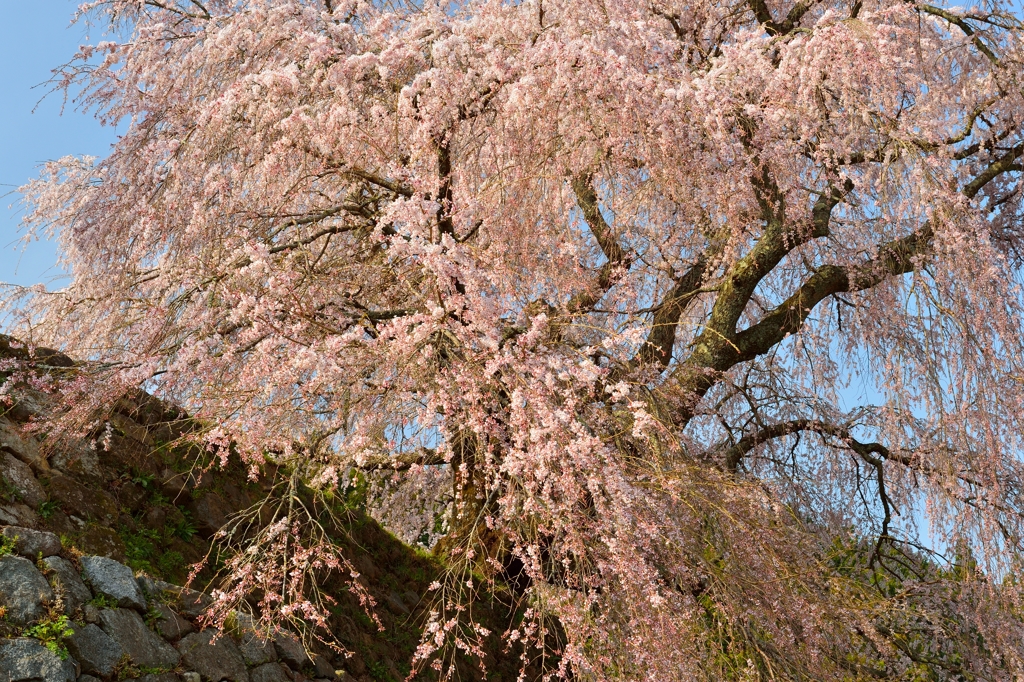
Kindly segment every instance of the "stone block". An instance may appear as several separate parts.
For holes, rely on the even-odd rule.
[[[288,633],[279,633],[274,640],[274,644],[279,659],[294,670],[298,671],[311,662],[302,644],[295,636]]]
[[[0,531],[4,537],[15,540],[15,550],[18,554],[34,560],[40,556],[49,557],[59,554],[61,550],[61,543],[59,537],[52,533],[16,526],[7,526]]]
[[[277,657],[275,647],[272,640],[264,637],[262,633],[256,630],[252,617],[248,614],[239,613],[237,617],[238,625],[237,635],[239,642],[239,649],[247,666],[256,666],[275,661]]]
[[[101,523],[115,521],[120,513],[117,503],[110,495],[94,486],[88,487],[73,478],[55,471],[50,478],[49,489],[50,498],[60,503],[63,508],[70,514]]]
[[[160,616],[156,623],[157,632],[165,639],[171,642],[175,642],[194,631],[192,624],[176,613],[165,604],[156,604],[152,608],[158,612]]]
[[[188,507],[192,514],[197,531],[204,539],[209,539],[227,523],[228,516],[234,511],[226,500],[216,492],[208,491],[197,499],[193,499],[188,502]]]
[[[24,433],[18,425],[5,417],[0,417],[0,450],[12,453],[16,458],[29,465],[36,474],[50,472],[50,466],[42,455],[38,443],[32,435]]]
[[[155,579],[147,575],[140,575],[136,580],[145,597],[150,604],[161,603],[165,601],[178,598],[182,588],[164,581]]]
[[[43,560],[47,576],[53,587],[55,596],[60,596],[64,603],[66,613],[70,615],[92,599],[92,593],[82,580],[78,572],[71,563],[61,557],[51,556]]]
[[[204,682],[220,682],[225,679],[234,682],[250,682],[245,663],[237,646],[226,634],[215,638],[215,633],[212,629],[188,635],[179,642],[178,647],[184,667],[199,673]]]
[[[84,578],[91,586],[94,593],[103,595],[115,600],[120,607],[146,610],[146,602],[143,594],[130,568],[112,559],[99,556],[83,556],[81,560]]]
[[[125,652],[121,645],[110,637],[99,627],[93,624],[88,624],[83,627],[76,627],[73,635],[64,640],[70,653],[81,666],[82,670],[86,673],[97,675],[104,678],[112,675],[118,663]]]
[[[0,452],[0,474],[16,495],[31,507],[36,509],[47,497],[46,492],[34,475],[30,466],[7,452]]]
[[[210,604],[212,604],[212,599],[204,593],[185,588],[181,588],[179,593],[178,602],[178,612],[188,618],[194,619],[202,615]]]
[[[36,527],[39,523],[40,519],[34,510],[24,503],[16,502],[15,503],[0,505],[0,524],[5,525],[16,525],[24,527]]]
[[[128,609],[102,609],[99,614],[99,620],[103,631],[119,644],[128,655],[132,663],[143,667],[171,669],[176,667],[180,658],[177,651],[148,628],[138,613]]]
[[[258,666],[250,671],[250,676],[251,682],[292,682],[291,674],[281,664],[271,662]]]
[[[71,659],[62,660],[43,646],[38,640],[29,638],[20,638],[9,640],[0,640],[0,678],[6,682],[76,682],[76,663]]]
[[[77,548],[85,554],[105,557],[122,562],[126,560],[125,547],[118,534],[111,528],[99,525],[89,524],[81,534],[76,537],[74,543]]]
[[[54,595],[50,585],[32,562],[22,557],[8,555],[0,557],[0,602],[6,609],[6,618],[10,623],[24,627],[46,615],[46,605],[52,603]]]

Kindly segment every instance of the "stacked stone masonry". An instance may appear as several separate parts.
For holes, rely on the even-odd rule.
[[[338,600],[330,621],[331,632],[352,655],[308,656],[295,640],[262,641],[247,634],[252,624],[240,615],[238,631],[215,640],[198,625],[206,597],[144,576],[153,574],[174,583],[185,583],[191,567],[211,553],[213,537],[230,516],[267,498],[279,473],[271,463],[258,481],[250,481],[246,467],[234,460],[226,467],[199,465],[202,451],[181,442],[196,427],[185,411],[138,390],[111,404],[104,427],[86,436],[53,438],[46,419],[62,410],[60,398],[18,383],[0,401],[0,607],[0,682],[49,682],[53,681],[110,682],[139,679],[148,682],[303,682],[334,679],[344,682],[399,682],[406,678],[430,603],[429,586],[442,576],[443,566],[395,539],[361,511],[348,510],[346,527],[335,529],[333,539],[358,569],[361,587],[369,589],[376,603],[373,620],[367,617],[359,600],[348,591],[348,574],[330,576],[324,587]],[[505,654],[500,641],[488,653],[488,673],[482,676],[468,660],[458,659],[460,679],[500,682],[519,678],[519,654]],[[28,633],[65,615],[74,634],[61,644],[69,654],[63,661]],[[0,334],[0,359],[28,357],[12,339]],[[71,360],[53,351],[35,350],[47,367],[72,367]],[[508,625],[496,611],[487,627],[499,633]],[[200,573],[196,584],[209,585],[214,576]]]
[[[128,566],[102,556],[60,557],[60,540],[55,534],[7,526],[0,533],[15,541],[13,552],[0,556],[0,605],[6,630],[31,630],[31,626],[54,621],[60,615],[68,616],[73,634],[60,639],[52,652],[38,638],[19,636],[0,639],[0,682],[96,682],[136,680],[147,682],[355,682],[344,670],[335,670],[326,656],[309,655],[295,636],[284,632],[269,640],[261,637],[246,614],[240,614],[231,635],[212,629],[201,629],[195,621],[209,601],[209,596],[142,575],[136,577]]]

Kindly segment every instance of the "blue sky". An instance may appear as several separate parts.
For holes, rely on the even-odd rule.
[[[42,99],[49,89],[45,85],[53,69],[68,61],[79,45],[87,42],[85,26],[69,24],[78,0],[0,0],[0,281],[20,284],[49,283],[60,274],[54,267],[57,251],[52,243],[41,241],[24,246],[20,241],[18,195],[14,190],[36,174],[40,163],[69,154],[105,156],[116,136],[116,130],[102,127],[88,114],[77,111],[71,105],[62,112],[62,98],[55,94]]]

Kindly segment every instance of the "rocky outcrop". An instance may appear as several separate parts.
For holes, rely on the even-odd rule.
[[[220,682],[225,679],[234,682],[249,682],[247,667],[237,646],[231,638],[207,630],[189,635],[182,639],[178,646],[185,666],[199,673],[203,682]]]

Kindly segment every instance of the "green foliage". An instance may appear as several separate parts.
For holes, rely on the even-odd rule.
[[[98,608],[117,608],[118,605],[117,601],[106,595],[101,594],[97,594],[87,603]]]
[[[160,540],[160,532],[153,529],[142,527],[133,530],[126,526],[120,526],[118,533],[125,546],[125,552],[128,564],[133,570],[138,571],[154,572],[152,561],[157,555],[157,548],[155,543]]]
[[[393,678],[389,673],[385,665],[378,661],[367,662],[367,668],[369,673],[372,678],[381,682],[394,682]]]
[[[126,652],[121,657],[115,667],[113,673],[113,678],[118,682],[122,682],[127,679],[136,679],[142,676],[142,672],[140,667],[132,663],[129,656]]]
[[[17,538],[11,538],[0,534],[0,556],[2,556],[14,553]]]
[[[38,512],[40,517],[45,520],[49,520],[52,516],[54,512],[58,510],[60,506],[58,502],[53,500],[45,500],[40,506]]]
[[[197,531],[192,518],[191,512],[185,509],[179,508],[181,515],[181,519],[172,523],[169,527],[170,534],[187,542],[193,538]]]
[[[6,476],[0,475],[0,499],[9,502],[15,502],[20,500],[20,496],[15,486],[8,480]]]
[[[63,660],[67,660],[68,652],[63,643],[63,639],[75,634],[66,615],[60,616],[42,621],[24,630],[23,635],[38,639],[50,651],[55,654]]]
[[[172,577],[180,575],[186,567],[186,562],[182,553],[172,550],[159,555],[156,560],[156,566],[162,575],[166,577]]]
[[[164,619],[164,617],[159,610],[152,607],[148,609],[143,618],[148,627],[154,629],[159,621]]]
[[[113,678],[119,682],[130,679],[137,679],[145,675],[158,675],[163,673],[170,672],[170,668],[141,666],[133,663],[128,654],[123,654],[114,669]]]

